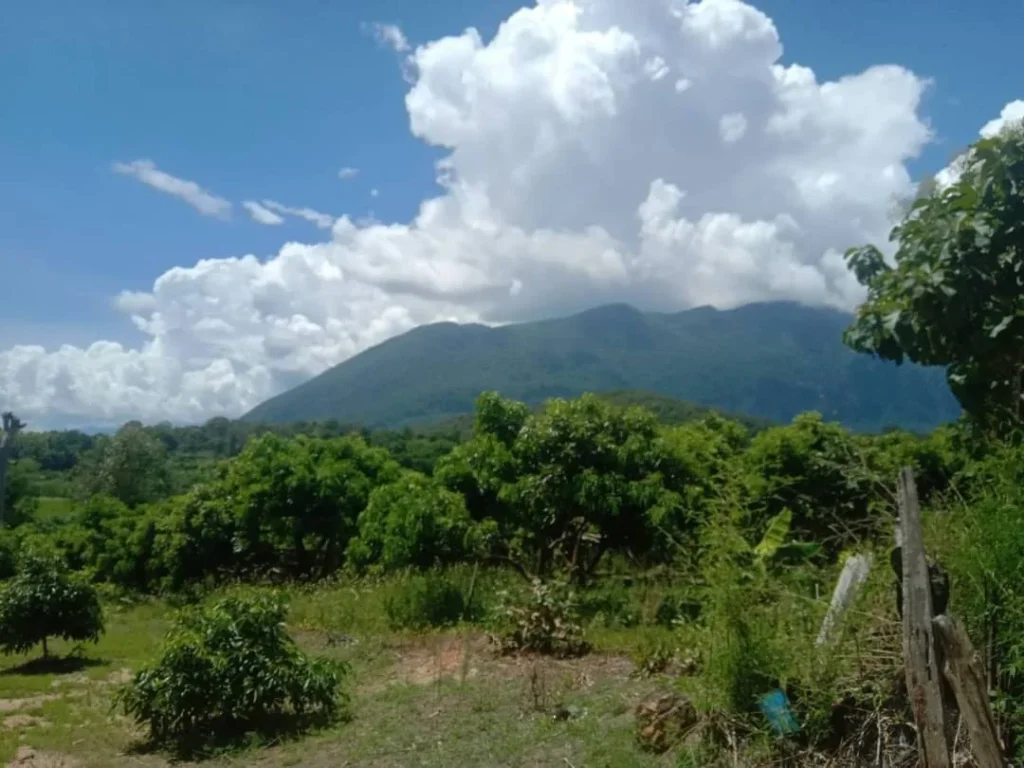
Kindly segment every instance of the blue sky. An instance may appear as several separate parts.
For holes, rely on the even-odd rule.
[[[398,24],[414,47],[477,27],[485,44],[523,2],[368,0],[273,2],[269,0],[179,0],[172,2],[40,0],[7,5],[0,35],[0,201],[0,267],[9,278],[0,307],[0,349],[37,344],[51,350],[63,343],[84,347],[102,338],[136,348],[149,338],[111,304],[120,291],[151,291],[155,279],[173,267],[249,254],[270,260],[287,241],[309,243],[330,238],[304,219],[290,217],[278,228],[251,221],[241,201],[266,199],[355,219],[371,215],[384,222],[410,222],[424,198],[440,194],[434,164],[449,151],[412,136],[400,56],[376,39],[368,25],[379,22]],[[934,131],[934,139],[906,164],[913,177],[937,170],[1022,91],[1017,38],[1024,27],[1024,4],[994,0],[969,4],[926,0],[868,0],[858,3],[767,0],[754,4],[774,21],[784,49],[781,63],[808,65],[822,82],[856,74],[876,64],[898,64],[931,81],[916,112]],[[113,164],[149,158],[162,170],[234,203],[230,221],[200,214],[182,201],[113,171]],[[353,179],[338,178],[342,167],[359,168]]]

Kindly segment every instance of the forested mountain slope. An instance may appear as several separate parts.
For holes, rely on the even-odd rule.
[[[889,364],[849,351],[840,337],[851,318],[841,312],[789,303],[760,303],[726,311],[704,307],[673,314],[644,313],[624,304],[603,306],[570,317],[499,327],[445,323],[424,326],[380,344],[263,403],[244,417],[248,420],[275,423],[332,419],[374,427],[391,427],[428,422],[470,412],[475,398],[484,390],[496,390],[509,397],[535,403],[551,397],[572,397],[588,391],[641,390],[783,423],[802,411],[815,410],[854,429],[873,430],[892,425],[924,430],[957,417],[959,410],[940,370]]]

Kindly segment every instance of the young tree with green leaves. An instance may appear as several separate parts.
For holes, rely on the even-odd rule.
[[[269,735],[307,726],[335,717],[348,699],[340,687],[347,665],[338,662],[305,655],[285,629],[286,607],[277,598],[261,595],[224,598],[209,604],[183,610],[173,622],[157,661],[139,670],[132,681],[118,691],[114,702],[130,717],[147,728],[151,741],[185,752],[196,751],[253,732]]]
[[[54,637],[77,642],[97,641],[104,630],[103,613],[96,590],[90,585],[68,574],[60,560],[38,557],[28,557],[22,564],[18,573],[0,588],[0,649],[5,653],[22,653],[41,643],[44,659],[49,654],[48,639]]]
[[[868,296],[844,337],[851,348],[900,363],[906,360],[926,365],[946,366],[951,389],[973,422],[1002,434],[1022,427],[1024,372],[1024,127],[1016,125],[972,145],[957,163],[958,178],[947,186],[938,185],[917,200],[889,238],[898,245],[891,264],[874,245],[851,249],[845,257],[860,283],[868,288]]]

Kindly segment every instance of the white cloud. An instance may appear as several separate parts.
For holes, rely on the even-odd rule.
[[[1007,104],[1002,110],[999,117],[990,121],[983,126],[980,132],[981,136],[987,138],[993,137],[997,135],[1006,128],[1020,125],[1024,119],[1024,100],[1016,100]]]
[[[1005,105],[998,117],[986,123],[979,131],[979,136],[983,138],[992,138],[998,135],[1006,129],[1021,126],[1024,122],[1024,100],[1014,100]],[[950,186],[960,178],[966,166],[969,162],[967,152],[960,154],[935,175],[935,181],[940,189]]]
[[[371,26],[377,41],[400,53],[408,52],[411,48],[404,33],[397,25],[376,23]]]
[[[280,203],[270,200],[263,200],[261,205],[265,208],[278,213],[298,217],[304,219],[314,224],[321,229],[330,229],[336,220],[331,216],[314,210],[309,208],[299,208],[286,206]]]
[[[408,56],[414,81],[405,98],[413,135],[447,153],[437,170],[443,193],[422,202],[414,219],[400,224],[332,217],[263,200],[262,206],[278,214],[303,216],[331,232],[328,242],[286,244],[276,256],[205,260],[161,274],[150,292],[122,294],[117,303],[148,339],[135,350],[102,341],[86,349],[20,347],[0,353],[0,396],[25,417],[94,423],[132,418],[193,420],[219,413],[238,415],[267,397],[398,332],[439,319],[495,323],[555,315],[610,301],[627,301],[651,310],[678,310],[701,304],[729,307],[755,300],[786,299],[850,309],[864,296],[840,256],[849,245],[886,241],[893,202],[914,192],[906,165],[931,137],[918,108],[927,81],[898,66],[880,66],[822,83],[807,66],[779,64],[782,45],[769,17],[737,0],[578,0],[574,3],[543,0],[510,16],[488,42],[473,30],[422,45]]]
[[[380,196],[379,195],[379,190],[376,188],[374,188],[370,190],[370,195],[375,198]]]
[[[282,225],[284,221],[283,217],[277,214],[260,204],[254,201],[246,201],[241,204],[249,213],[252,219],[258,223],[270,226]]]
[[[355,178],[359,173],[359,169],[352,167],[344,167],[339,170],[338,175],[340,179],[345,180],[349,180]]]
[[[195,182],[176,177],[158,169],[154,162],[148,159],[139,159],[128,163],[117,162],[113,166],[114,171],[120,174],[130,176],[155,189],[179,198],[204,215],[225,219],[230,218],[232,203],[207,191]]]
[[[729,144],[739,141],[744,135],[747,129],[747,122],[745,117],[742,113],[736,112],[723,115],[719,121],[719,131],[723,141]]]

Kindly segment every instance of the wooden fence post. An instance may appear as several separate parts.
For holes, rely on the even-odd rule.
[[[970,736],[971,752],[978,768],[1005,768],[1006,763],[1002,756],[1002,751],[994,718],[991,710],[983,665],[962,624],[952,616],[942,615],[934,618],[933,623],[944,657],[944,673],[955,693],[959,710],[966,722]]]
[[[917,731],[918,750],[923,768],[951,768],[951,759],[944,721],[944,714],[932,621],[932,601],[917,492],[912,469],[906,467],[900,471],[898,486],[898,498],[902,544],[903,613],[903,646],[907,687]]]

